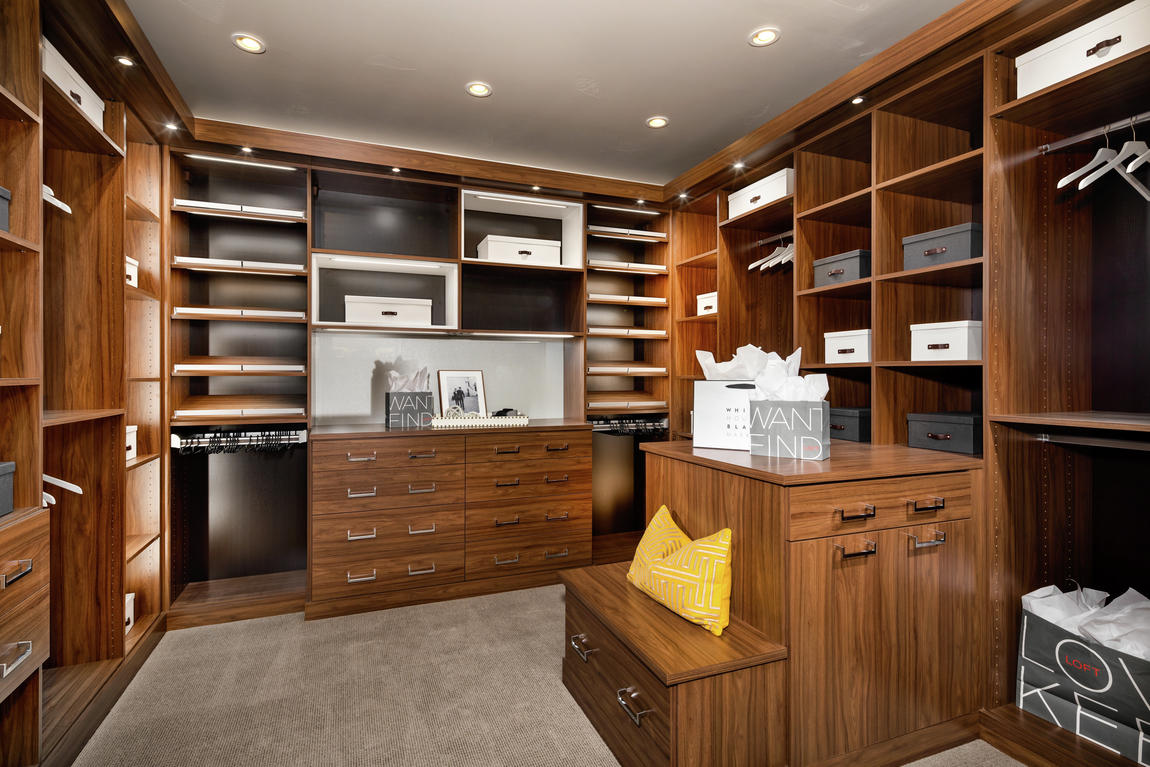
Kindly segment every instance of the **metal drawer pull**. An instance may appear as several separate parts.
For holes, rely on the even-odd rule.
[[[510,482],[501,483],[499,480],[495,480],[495,486],[498,487],[519,486],[520,481],[517,477],[514,481]]]
[[[495,523],[496,526],[503,526],[517,524],[520,522],[520,518],[517,515],[513,521],[501,522],[496,518]]]
[[[354,578],[350,572],[347,573],[347,581],[349,584],[375,581],[377,572],[374,568],[371,574],[372,575],[354,576]]]
[[[381,311],[381,316],[398,316],[398,312],[396,311]]]
[[[876,515],[876,506],[864,503],[862,512],[856,514],[848,515],[843,508],[836,508],[833,510],[839,512],[841,521],[851,521],[874,518]]]
[[[557,516],[553,517],[548,514],[545,514],[545,521],[564,521],[569,519],[569,512],[565,512],[562,516]]]
[[[623,697],[626,692],[631,700],[637,698],[639,694],[634,687],[629,687],[617,690],[617,701],[637,727],[641,727],[641,718],[654,710],[646,710],[639,712],[633,711],[629,705],[627,700]]]
[[[554,448],[549,445],[545,445],[545,451],[549,452],[564,451],[569,450],[569,443],[565,443],[560,447],[556,447]]]
[[[418,570],[414,571],[411,569],[411,565],[408,565],[409,576],[415,576],[429,574],[434,574],[436,570],[436,566],[434,562],[430,569]]]
[[[347,453],[347,462],[360,462],[377,461],[377,454],[374,450],[371,456],[353,458],[351,452]]]
[[[19,641],[14,644],[18,648],[26,645],[26,648],[12,664],[0,663],[0,679],[5,678],[12,672],[22,664],[27,658],[31,656],[33,649],[33,645],[31,641]]]
[[[929,512],[943,510],[945,507],[945,498],[933,497],[925,502],[934,504],[929,506],[920,506],[920,501],[907,499],[908,505],[910,503],[912,512],[917,513]]]
[[[756,195],[748,200],[748,204],[753,204],[757,202],[761,199],[761,195]]]
[[[82,105],[82,97],[74,91],[69,90],[69,96],[74,100],[77,105]]]
[[[1121,35],[1114,38],[1105,40],[1100,42],[1086,52],[1086,56],[1089,57],[1094,55],[1103,49],[1112,47],[1122,41]]]
[[[839,354],[851,354],[855,352],[855,348],[847,348],[845,349],[838,349],[837,352]]]
[[[711,305],[704,305],[703,310],[705,312],[715,311],[715,306]]]
[[[0,590],[4,589],[25,576],[31,573],[33,568],[33,559],[19,560],[16,563],[21,567],[17,572],[10,574],[0,574]]]
[[[428,454],[413,454],[409,448],[409,459],[436,458],[436,450],[434,449]]]
[[[591,653],[596,652],[599,648],[592,648],[580,647],[580,644],[586,645],[586,634],[578,634],[570,637],[570,643],[572,647],[584,662],[589,662],[589,657]],[[579,640],[578,644],[575,640]]]
[[[937,434],[928,432],[927,434],[928,438],[942,441],[946,441],[951,439],[952,435],[948,434]]]
[[[946,543],[946,536],[945,532],[936,530],[931,530],[937,537],[931,540],[920,542],[917,536],[910,534],[906,534],[914,541],[914,549],[919,549],[932,547],[942,545]]]
[[[844,546],[838,544],[834,544],[835,548],[839,549],[842,554],[842,559],[845,560],[871,556],[877,553],[877,543],[873,541],[867,540],[868,548],[855,552],[847,553]]]
[[[562,479],[557,479],[553,480],[549,479],[549,477],[545,475],[544,480],[545,478],[545,483],[560,483],[569,481],[569,475],[565,474]]]
[[[562,553],[552,554],[545,550],[544,555],[546,559],[561,558],[569,556],[569,549],[565,547]]]
[[[939,255],[943,254],[947,252],[947,247],[938,247],[924,251],[924,256],[930,256]]]
[[[532,255],[532,251],[528,250],[520,250],[519,252],[518,250],[518,255],[528,255],[528,256]]]
[[[830,427],[831,430],[845,430],[845,425],[841,424],[831,424]]]
[[[377,538],[377,529],[375,527],[370,534],[353,534],[349,529],[347,533],[347,541],[355,541],[373,539]]]
[[[436,492],[436,483],[432,483],[431,488],[417,489],[413,489],[409,483],[409,494],[421,494],[432,493]]]
[[[347,491],[347,498],[351,499],[373,497],[377,496],[377,485],[370,491],[354,493],[349,487]]]
[[[513,559],[504,560],[502,561],[496,556],[494,557],[494,561],[496,565],[502,565],[518,563],[519,561],[519,556],[520,555],[516,554]]]
[[[844,274],[845,270],[841,268],[837,268],[839,269],[834,269],[827,272],[827,276],[833,276],[841,274]]]
[[[409,524],[409,535],[429,534],[436,532],[436,526],[434,522],[430,529],[417,530],[413,530]]]
[[[503,454],[517,454],[521,451],[519,446],[510,449],[502,450],[496,445],[494,448],[494,453],[498,455]]]
[[[937,343],[935,344],[928,344],[927,348],[930,350],[943,350],[951,348],[949,343]]]

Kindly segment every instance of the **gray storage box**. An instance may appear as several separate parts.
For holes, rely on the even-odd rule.
[[[909,270],[980,257],[982,256],[982,228],[980,224],[968,223],[903,238],[903,270]]]
[[[908,444],[912,447],[967,454],[982,454],[982,420],[980,414],[969,412],[939,412],[937,413],[911,413],[907,415],[909,437]]]
[[[845,408],[833,408],[829,409],[830,433],[830,438],[859,442],[871,442],[871,408],[867,407]]]
[[[8,514],[13,511],[13,476],[15,469],[15,462],[0,462],[0,517]]]
[[[0,230],[9,232],[9,209],[11,197],[11,193],[7,188],[0,187]]]
[[[871,276],[871,251],[860,249],[813,261],[814,273],[814,284],[815,288],[844,283]]]

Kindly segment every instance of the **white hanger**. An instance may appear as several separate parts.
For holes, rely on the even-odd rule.
[[[759,267],[769,261],[784,248],[781,244],[767,256],[752,263],[748,266],[748,271],[752,271],[757,267]]]
[[[1118,153],[1101,167],[1091,173],[1079,182],[1078,189],[1082,190],[1109,171],[1119,167],[1122,163],[1131,158],[1150,152],[1150,148],[1145,141],[1136,140],[1136,136],[1132,136],[1131,140],[1126,142]],[[1132,182],[1137,181],[1128,176],[1128,171],[1124,171],[1122,175]],[[1131,118],[1131,126],[1132,132],[1134,125],[1133,118]]]
[[[1109,148],[1108,130],[1105,134],[1106,138],[1106,147],[1099,149],[1093,159],[1084,166],[1058,181],[1057,188],[1061,189],[1080,178],[1099,166],[1111,160],[1117,156],[1117,152]]]
[[[1127,170],[1119,166],[1116,170],[1125,180],[1150,203],[1150,190],[1137,179],[1131,175]]]
[[[1150,151],[1143,153],[1127,166],[1126,171],[1130,173],[1134,172],[1140,166],[1150,161]]]
[[[795,250],[795,245],[792,243],[778,252],[774,257],[761,267],[761,272],[787,262],[789,259],[793,259],[793,255]]]

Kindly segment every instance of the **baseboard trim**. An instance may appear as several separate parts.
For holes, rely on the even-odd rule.
[[[898,767],[977,740],[979,736],[979,714],[976,712],[919,730],[817,763],[813,767]]]

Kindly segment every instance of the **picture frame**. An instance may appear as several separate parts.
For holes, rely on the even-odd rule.
[[[483,416],[487,416],[487,410],[482,371],[478,370],[438,370],[440,414],[444,416],[452,406],[459,406],[465,414],[475,412]]]

